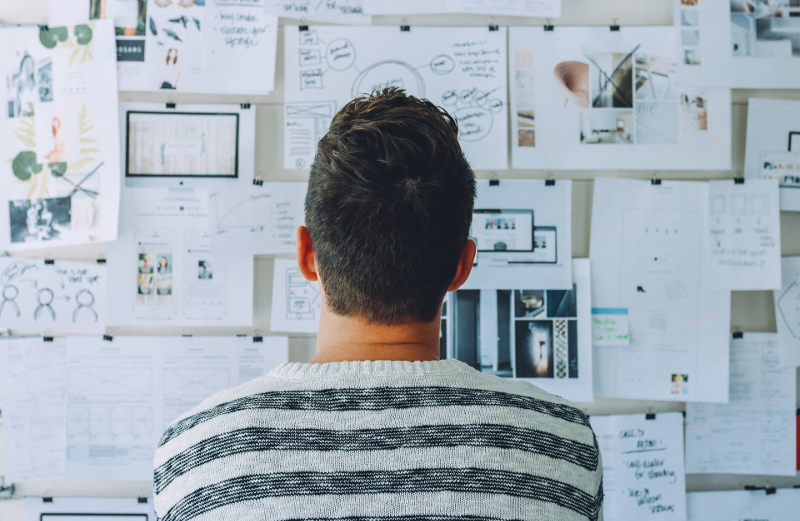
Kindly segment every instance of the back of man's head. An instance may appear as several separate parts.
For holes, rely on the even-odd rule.
[[[458,262],[469,235],[475,192],[474,174],[459,146],[457,123],[449,114],[428,101],[408,96],[400,89],[387,88],[349,102],[334,118],[328,132],[319,143],[316,157],[311,170],[305,206],[305,217],[328,309],[338,315],[358,317],[370,322],[391,325],[432,321],[436,318],[447,290],[456,273]]]

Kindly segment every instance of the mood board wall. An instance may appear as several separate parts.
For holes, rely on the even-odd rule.
[[[750,97],[800,100],[800,90],[733,90],[732,171],[672,171],[668,172],[588,170],[560,171],[552,176],[556,179],[573,179],[572,222],[573,258],[588,257],[594,177],[619,177],[647,179],[657,176],[664,179],[701,180],[733,178],[743,172],[748,101]],[[283,40],[281,27],[278,40],[279,44],[275,91],[268,96],[243,98],[235,95],[208,95],[148,93],[120,93],[120,102],[233,103],[251,102],[256,108],[256,139],[255,170],[258,177],[266,181],[301,181],[307,179],[307,172],[283,169]],[[564,0],[562,16],[554,25],[608,25],[618,22],[625,31],[625,25],[664,25],[672,23],[673,3],[668,0]],[[254,328],[143,328],[125,327],[111,328],[107,333],[115,335],[197,335],[270,334],[270,311],[274,259],[259,255],[255,260]],[[25,496],[136,497],[152,495],[148,482],[41,482],[21,484],[14,494]],[[774,332],[776,328],[772,293],[768,291],[732,292],[731,328],[747,332]],[[378,16],[372,22],[377,25],[443,26],[452,25],[543,25],[542,19],[494,17],[475,15],[418,15],[414,16]],[[788,487],[800,483],[800,477],[783,478],[741,475],[689,474],[687,478],[687,491],[736,490],[748,485]],[[653,412],[683,411],[684,403],[617,400],[597,398],[594,402],[579,405],[589,414],[629,414]],[[29,0],[25,2],[0,2],[0,21],[8,23],[46,23],[48,0]],[[800,255],[800,212],[781,212],[782,256]],[[60,259],[91,260],[105,256],[105,245],[96,245],[30,252],[32,256]],[[312,335],[295,335],[290,338],[290,361],[306,361],[313,355],[314,339]],[[517,170],[477,171],[479,178],[497,177],[501,180],[517,178],[544,178],[551,174],[544,170]],[[0,501],[0,519],[14,521],[22,519],[21,501]],[[4,464],[0,458],[0,476]]]

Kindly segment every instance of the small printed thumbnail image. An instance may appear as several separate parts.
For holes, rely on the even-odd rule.
[[[533,55],[532,51],[516,51],[516,63],[515,86],[517,111],[518,147],[535,147],[535,119],[534,106],[535,98],[533,64]]]
[[[580,112],[580,143],[585,144],[611,144],[630,145],[634,144],[633,130],[634,126],[634,110],[586,110]]]
[[[68,196],[30,200],[26,199],[9,201],[10,238],[12,243],[39,242],[59,239],[63,233],[68,232],[71,228],[72,198]]]
[[[800,57],[800,0],[731,0],[730,5],[732,48],[732,55],[737,57],[746,56],[781,58]]]
[[[447,354],[483,372],[509,378],[578,378],[578,335],[576,295],[574,290],[460,290],[452,294],[450,315],[442,320],[452,324]],[[443,335],[447,334],[446,323],[443,327]]]
[[[680,104],[681,124],[682,130],[690,132],[697,131],[708,131],[708,98],[705,91],[696,91],[694,92],[683,92],[680,96]]]
[[[209,280],[213,279],[213,268],[211,262],[207,260],[198,260],[198,269],[197,278],[200,280]]]
[[[699,26],[699,11],[696,9],[680,9],[680,18],[681,26]]]
[[[700,50],[696,49],[682,49],[682,55],[684,64],[689,65],[701,65],[702,61],[701,58],[701,54]]]
[[[694,6],[698,5],[699,1],[700,0],[681,0],[681,5],[686,6]]]
[[[671,374],[671,388],[670,392],[674,395],[685,395],[689,394],[689,378],[688,374]]]
[[[698,47],[700,44],[700,31],[697,29],[681,29],[681,45],[687,47]]]

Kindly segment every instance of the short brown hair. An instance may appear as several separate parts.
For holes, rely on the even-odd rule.
[[[431,321],[437,318],[446,291],[455,276],[459,258],[469,236],[475,192],[475,176],[460,147],[456,119],[429,101],[408,96],[399,88],[386,88],[350,101],[336,114],[327,133],[320,141],[310,175],[305,207],[305,218],[313,246],[319,275],[325,290],[327,304],[334,314],[361,317],[370,322],[390,325]]]

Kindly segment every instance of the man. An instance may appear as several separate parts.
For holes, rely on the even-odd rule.
[[[319,280],[323,302],[315,356],[310,363],[285,363],[264,377],[216,395],[175,422],[164,434],[155,461],[155,509],[161,521],[214,520],[527,520],[592,520],[599,519],[602,499],[600,454],[586,416],[568,402],[528,384],[485,375],[456,360],[439,360],[439,324],[443,296],[465,283],[472,266],[476,246],[468,237],[475,194],[474,175],[459,146],[457,125],[451,116],[427,101],[406,96],[402,90],[391,88],[349,102],[336,116],[321,143],[311,170],[306,203],[306,225],[297,231],[298,266],[307,280]]]

